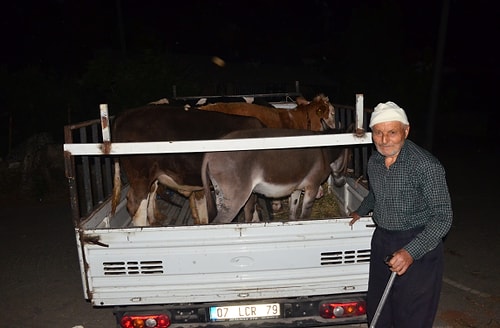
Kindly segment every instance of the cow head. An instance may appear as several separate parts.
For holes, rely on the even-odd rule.
[[[335,110],[333,105],[329,102],[329,98],[322,94],[320,94],[313,99],[313,102],[316,103],[317,108],[316,111],[316,115],[322,120],[326,123],[329,128],[334,129],[335,127]]]
[[[335,111],[333,105],[329,102],[329,98],[322,94],[318,94],[312,101],[308,101],[302,97],[298,97],[296,100],[298,106],[297,107],[298,110],[303,109],[308,111],[310,114],[315,116],[311,118],[311,125],[321,125],[321,130],[326,130],[323,126],[323,122],[331,129],[335,129]],[[313,126],[312,126],[312,130],[318,130]]]

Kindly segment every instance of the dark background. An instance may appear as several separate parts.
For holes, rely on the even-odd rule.
[[[355,1],[336,1],[314,0],[307,1],[189,0],[180,1],[98,0],[22,0],[2,3],[0,33],[3,45],[0,54],[0,157],[8,156],[20,144],[35,133],[48,132],[56,142],[62,142],[63,125],[98,117],[98,103],[109,103],[111,114],[164,97],[172,97],[172,87],[176,85],[178,95],[220,95],[252,85],[268,91],[282,91],[285,84],[300,81],[302,93],[309,99],[319,92],[328,95],[333,103],[354,104],[356,93],[364,93],[367,108],[391,99],[407,111],[412,127],[411,137],[431,149],[438,143],[452,142],[451,134],[484,142],[492,138],[496,108],[493,101],[498,87],[497,40],[499,11],[492,1],[439,0],[409,1],[389,0]],[[210,60],[214,55],[222,58],[226,65],[220,68]]]
[[[213,1],[65,0],[19,0],[3,2],[0,8],[0,169],[0,218],[4,225],[0,232],[0,256],[4,264],[0,274],[0,316],[6,323],[13,318],[27,327],[71,327],[80,323],[88,328],[113,326],[111,309],[94,309],[83,297],[64,172],[60,168],[49,186],[37,182],[27,200],[12,191],[22,180],[8,171],[26,171],[26,166],[11,170],[5,162],[24,161],[19,149],[28,139],[43,132],[51,135],[60,153],[64,124],[98,118],[98,104],[109,103],[111,114],[171,95],[175,84],[179,95],[216,95],[240,86],[255,85],[270,91],[278,91],[286,84],[298,80],[307,99],[322,91],[333,103],[354,104],[356,93],[364,93],[367,108],[392,99],[407,111],[412,126],[410,137],[433,151],[446,168],[454,214],[453,227],[445,243],[445,278],[436,327],[499,327],[499,257],[497,201],[498,195],[498,147],[493,126],[497,126],[498,52],[498,6],[495,1],[437,0],[248,1],[244,0]],[[211,60],[214,55],[224,59],[225,67],[215,66]],[[53,181],[57,181],[64,192],[55,193]],[[45,167],[52,163],[40,160]]]

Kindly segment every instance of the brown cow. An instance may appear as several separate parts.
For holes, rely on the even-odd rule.
[[[290,219],[294,221],[297,217],[298,198],[303,190],[304,196],[300,219],[306,219],[310,216],[313,204],[321,184],[333,173],[334,180],[339,184],[344,182],[340,174],[346,170],[349,157],[349,149],[344,147],[331,146],[329,147],[236,151],[226,152],[211,152],[205,154],[202,166],[202,177],[207,203],[208,212],[211,219],[216,215],[211,223],[227,223],[232,221],[245,204],[245,220],[249,222],[253,221],[251,214],[253,212],[255,197],[252,193],[257,193],[272,198],[279,198],[292,195],[292,200],[290,204]],[[301,136],[312,135],[320,133],[307,130],[275,129],[255,129],[236,131],[227,134],[224,138],[254,138],[288,136]],[[213,187],[215,199],[215,211],[213,196],[210,192],[210,183]],[[337,129],[328,133],[339,133]]]
[[[197,107],[197,109],[205,111],[213,111],[245,116],[252,116],[258,118],[266,127],[271,128],[303,129],[307,130],[318,131],[324,130],[322,120],[331,129],[335,128],[334,109],[328,98],[321,93],[310,102],[301,96],[296,99],[297,107],[293,109],[288,109],[276,108],[247,103],[218,103]]]
[[[208,223],[208,218],[206,213],[196,211],[198,207],[206,208],[200,173],[203,153],[176,153],[173,154],[137,155],[121,156],[120,162],[128,179],[130,186],[127,196],[127,208],[133,219],[133,224],[137,226],[151,225],[155,223],[155,194],[158,182],[172,189],[189,198],[192,212],[196,223]],[[239,129],[260,128],[264,127],[261,122],[254,118],[214,112],[194,111],[187,111],[181,106],[164,105],[151,105],[133,109],[124,112],[114,120],[112,135],[112,142],[137,142],[195,140],[216,139],[231,131]],[[120,173],[120,165],[115,163],[115,181],[112,213],[116,208],[121,188]]]

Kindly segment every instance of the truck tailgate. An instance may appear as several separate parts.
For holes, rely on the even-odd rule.
[[[374,229],[370,218],[364,218],[351,227],[348,218],[304,221],[214,225],[203,226],[96,228],[88,227],[91,219],[76,229],[86,298],[95,306],[134,305],[173,303],[239,301],[272,298],[366,292],[370,251],[370,240]],[[97,226],[107,226],[102,223]]]

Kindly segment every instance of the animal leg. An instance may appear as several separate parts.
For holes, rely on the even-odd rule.
[[[141,201],[139,205],[137,210],[133,216],[132,221],[134,226],[147,226],[149,225],[147,217],[148,205],[148,199],[146,198]]]
[[[290,220],[296,220],[298,216],[297,215],[298,206],[299,206],[300,197],[302,193],[302,191],[300,190],[295,190],[290,196],[289,204],[290,212]]]
[[[270,199],[265,197],[257,196],[257,198],[256,211],[259,217],[259,222],[262,221],[267,222],[271,221],[272,217],[272,211]]]
[[[212,222],[213,224],[217,224],[228,223],[232,222],[235,217],[236,217],[238,213],[241,208],[241,206],[236,210],[233,208],[218,209],[218,211],[217,215]]]
[[[112,206],[111,215],[113,216],[115,215],[117,206],[120,200],[121,189],[121,185],[120,168],[119,161],[115,158],[114,167],[115,168],[114,175],[113,193],[112,202]]]
[[[152,184],[150,193],[148,194],[147,213],[147,218],[149,225],[154,225],[158,222],[159,223],[161,223],[161,218],[155,214],[159,212],[156,205],[156,198],[158,187],[158,182],[157,180]]]
[[[217,224],[226,223],[230,223],[238,214],[241,208],[245,205],[252,194],[251,190],[247,192],[240,190],[239,192],[237,191],[228,190],[225,192],[215,189],[215,193],[217,209],[217,214],[212,223]],[[230,197],[226,196],[230,194]]]
[[[260,222],[260,220],[257,209],[256,210],[257,202],[257,196],[256,194],[252,194],[246,203],[244,207],[244,210],[245,222]]]
[[[343,186],[346,182],[346,177],[342,174],[347,168],[348,151],[346,150],[332,163],[330,165],[331,171],[332,169],[333,181],[335,186],[339,187]]]
[[[204,224],[208,224],[209,222],[207,207],[204,191],[193,191],[189,197],[190,206],[195,224],[197,225]]]
[[[128,212],[132,218],[132,224],[135,226],[148,226],[148,195],[150,191],[151,185],[146,179],[142,179],[137,181],[135,185],[130,187],[127,194],[127,208]]]
[[[308,188],[306,187],[305,189],[303,198],[302,209],[300,217],[301,220],[308,219],[310,218],[315,199],[318,192],[319,187],[313,188]]]
[[[316,199],[319,199],[324,196],[324,191],[322,186],[320,186],[318,190],[318,192],[316,196]]]

